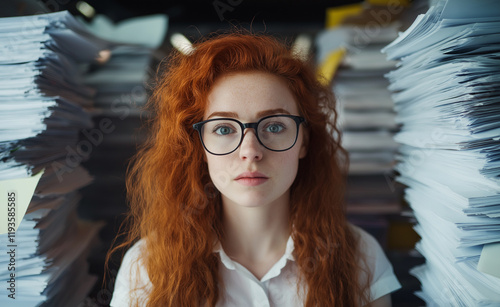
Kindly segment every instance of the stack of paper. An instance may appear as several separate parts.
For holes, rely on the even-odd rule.
[[[97,36],[113,42],[113,46],[109,50],[109,59],[103,64],[94,66],[84,77],[84,83],[96,90],[93,109],[91,113],[94,126],[103,128],[85,138],[94,140],[98,145],[84,164],[94,178],[93,182],[82,190],[82,204],[79,214],[93,220],[103,220],[108,222],[100,233],[103,247],[90,256],[89,262],[95,273],[104,278],[104,259],[115,238],[117,229],[127,209],[125,178],[127,165],[139,146],[146,137],[146,129],[140,129],[149,115],[142,110],[149,94],[147,85],[155,72],[150,69],[155,63],[155,55],[159,59],[164,57],[157,49],[162,42],[167,30],[168,17],[164,15],[157,15],[128,19],[116,24],[104,17],[97,15],[88,29]],[[108,289],[95,287],[87,299],[93,303],[108,304],[112,296],[106,298],[101,295],[102,291],[111,291],[121,259],[119,253],[113,255],[107,267],[112,274],[106,274]],[[96,283],[101,286],[101,280]]]
[[[17,231],[0,234],[0,276],[2,284],[0,291],[0,306],[75,306],[84,299],[97,278],[88,274],[86,259],[93,240],[100,226],[77,219],[76,210],[81,195],[76,191],[91,181],[89,174],[80,164],[92,150],[92,144],[79,140],[79,134],[93,127],[90,115],[86,109],[91,106],[95,90],[82,84],[82,69],[95,60],[104,45],[101,41],[89,35],[68,12],[0,19],[0,133],[0,178],[3,187],[15,187],[13,179],[26,178],[44,169],[34,195],[19,194],[19,201],[31,201],[25,215],[19,209],[16,213],[20,221]],[[2,219],[8,212],[1,212]]]
[[[398,24],[395,23],[389,26],[380,27],[376,33],[360,43],[359,36],[359,26],[344,25],[321,33],[318,38],[319,61],[323,62],[328,53],[338,48],[344,48],[345,54],[333,81],[333,89],[339,105],[338,111],[340,124],[343,131],[343,146],[348,150],[350,158],[350,174],[382,174],[392,169],[392,164],[397,146],[392,137],[397,128],[394,118],[393,104],[387,89],[388,83],[383,75],[394,68],[394,62],[385,60],[384,55],[380,53],[380,48],[396,38],[397,34]]]
[[[337,102],[337,110],[339,117],[339,127],[342,131],[342,145],[349,153],[349,173],[347,195],[347,212],[352,222],[370,231],[383,244],[387,241],[388,215],[399,214],[401,210],[400,201],[401,191],[393,184],[391,175],[397,144],[393,139],[394,133],[398,130],[387,80],[383,76],[395,67],[395,62],[387,60],[379,50],[396,38],[400,24],[395,14],[386,19],[391,22],[382,24],[371,17],[383,10],[381,7],[359,6],[359,13],[346,18],[337,26],[326,30],[319,34],[316,41],[317,47],[318,61],[323,74],[325,74],[323,67],[335,56],[340,55],[340,60],[331,82]],[[372,24],[376,24],[376,31],[371,30]]]
[[[98,142],[89,159],[84,164],[94,178],[93,182],[82,190],[82,205],[79,212],[83,217],[94,220],[106,221],[106,225],[101,232],[101,248],[91,255],[89,262],[94,271],[99,277],[97,285],[91,292],[88,298],[90,302],[105,304],[110,302],[111,296],[105,297],[101,296],[102,291],[112,291],[112,287],[121,259],[119,253],[114,254],[108,268],[111,273],[106,275],[106,282],[111,288],[105,289],[100,288],[104,275],[106,251],[112,246],[116,231],[127,209],[125,178],[126,169],[131,157],[135,154],[138,147],[146,137],[144,129],[140,130],[148,116],[141,109],[149,96],[145,86],[148,79],[152,50],[144,47],[120,45],[113,47],[110,59],[107,63],[98,67],[85,76],[85,83],[96,89],[95,104],[91,113],[95,127],[107,127],[90,137]]]
[[[139,130],[147,116],[142,110],[149,96],[145,85],[150,76],[149,66],[152,59],[152,50],[146,47],[121,45],[113,48],[110,59],[106,64],[98,67],[85,77],[85,83],[96,89],[95,106],[91,113],[96,127],[100,125],[109,125],[108,129],[99,134],[100,142],[85,165],[96,179],[94,183],[85,189],[84,200],[89,205],[85,207],[86,214],[94,218],[115,220],[116,216],[126,211],[125,190],[125,172],[127,164],[137,147],[145,138],[144,131],[139,135]],[[103,210],[102,203],[107,203],[107,209]]]
[[[397,113],[396,121],[403,126],[395,138],[401,145],[396,169],[400,174],[398,180],[408,186],[405,197],[411,206],[418,221],[415,228],[422,238],[416,247],[426,258],[427,264],[414,269],[413,274],[422,282],[422,291],[418,294],[431,306],[498,306],[500,302],[500,275],[494,276],[498,270],[498,254],[493,267],[482,266],[478,271],[479,259],[491,257],[489,245],[500,242],[500,80],[499,72],[500,60],[500,2],[492,0],[470,1],[461,0],[447,1],[442,0],[435,3],[426,14],[419,16],[410,28],[384,49],[389,59],[400,61],[398,69],[388,74]]]

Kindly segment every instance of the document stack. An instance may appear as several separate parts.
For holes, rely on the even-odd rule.
[[[0,79],[0,179],[3,186],[11,185],[15,181],[43,172],[33,195],[19,194],[19,199],[31,200],[26,213],[18,225],[17,231],[0,234],[0,277],[2,284],[0,291],[0,306],[77,306],[85,297],[96,281],[96,277],[89,275],[86,259],[100,225],[81,221],[75,212],[81,197],[77,190],[91,182],[92,178],[80,164],[89,154],[93,145],[91,141],[78,139],[80,133],[89,134],[93,128],[91,118],[87,111],[92,104],[94,90],[82,84],[82,70],[98,56],[104,45],[101,41],[90,36],[68,12],[62,12],[35,16],[0,18]],[[2,220],[7,213],[1,212]],[[25,213],[17,211],[18,217]],[[15,248],[9,247],[15,241]]]
[[[149,76],[149,65],[152,59],[152,50],[141,46],[122,45],[113,47],[109,61],[103,65],[98,67],[85,76],[85,83],[89,86],[96,89],[95,104],[91,114],[95,125],[109,124],[110,130],[98,136],[100,142],[85,165],[95,178],[94,182],[84,190],[84,201],[88,204],[84,207],[87,214],[93,218],[115,220],[116,216],[126,211],[125,188],[124,180],[127,163],[145,137],[143,134],[138,134],[139,130],[147,116],[142,110],[147,99],[148,95],[145,85]],[[104,209],[102,204],[106,204]]]
[[[158,48],[163,41],[168,27],[168,17],[164,15],[152,15],[128,19],[115,24],[105,16],[97,15],[88,27],[93,34],[113,43],[109,53],[109,59],[104,63],[92,67],[84,78],[84,83],[96,90],[93,108],[91,114],[95,127],[105,125],[110,128],[95,137],[99,144],[84,164],[94,178],[93,182],[82,190],[83,197],[80,215],[89,219],[106,221],[106,226],[100,231],[102,247],[90,256],[89,262],[94,272],[99,275],[100,280],[104,278],[104,260],[127,209],[125,178],[126,168],[131,158],[145,138],[145,130],[140,129],[149,115],[142,109],[148,98],[148,89],[147,84],[152,74],[151,68]],[[97,286],[90,294],[88,300],[103,304],[110,303],[113,281],[116,275],[121,258],[119,253],[115,253],[108,264],[107,287],[103,290],[101,280],[97,281]]]
[[[94,108],[91,114],[95,126],[108,125],[110,129],[98,136],[100,142],[89,158],[84,164],[94,178],[93,182],[82,190],[82,205],[79,212],[81,216],[87,219],[106,221],[105,225],[100,233],[101,245],[89,258],[89,263],[93,272],[99,276],[99,280],[89,296],[88,301],[108,304],[111,299],[113,281],[116,276],[121,259],[119,253],[115,253],[108,265],[107,284],[106,288],[101,287],[104,274],[106,253],[112,245],[114,237],[127,209],[125,178],[126,168],[131,158],[145,138],[144,131],[139,129],[148,117],[147,113],[140,111],[148,97],[145,83],[148,79],[152,50],[141,46],[132,46],[122,45],[113,47],[109,61],[103,65],[98,67],[85,76],[85,83],[97,89]]]
[[[97,15],[87,27],[93,34],[113,44],[109,51],[106,62],[93,66],[84,78],[84,83],[96,90],[94,105],[91,114],[95,126],[106,125],[110,128],[96,136],[99,142],[89,160],[84,164],[95,178],[94,182],[83,190],[84,197],[83,201],[85,205],[81,213],[92,219],[108,220],[111,234],[110,238],[115,236],[117,217],[126,211],[125,186],[125,171],[130,159],[135,153],[138,146],[145,138],[144,134],[139,134],[139,130],[147,116],[142,110],[148,98],[147,84],[152,73],[150,69],[154,56],[155,51],[163,42],[168,26],[168,16],[159,14],[132,18],[115,23],[103,15]]]
[[[405,197],[412,208],[418,223],[414,228],[422,238],[415,248],[426,258],[426,264],[413,269],[412,273],[421,281],[422,289],[417,294],[430,306],[500,306],[500,298],[500,115],[500,2],[493,0],[470,1],[460,0],[436,1],[426,14],[418,16],[413,25],[383,50],[390,60],[399,60],[398,68],[387,75],[395,103],[396,121],[403,126],[394,139],[401,144],[396,169],[400,175],[398,180],[407,186]]]
[[[398,146],[393,137],[398,128],[394,119],[395,115],[388,85],[384,75],[395,67],[395,62],[386,60],[380,49],[396,38],[400,25],[396,16],[384,11],[384,14],[389,14],[390,18],[384,17],[384,22],[372,18],[384,9],[369,7],[350,17],[346,17],[340,25],[320,33],[317,40],[319,62],[324,63],[335,53],[341,53],[341,59],[332,81],[333,91],[337,99],[340,126],[342,133],[342,144],[349,154],[349,169],[347,201],[347,211],[351,221],[368,230],[385,246],[388,224],[386,214],[400,214],[400,194],[395,189],[392,178],[393,161]],[[368,25],[376,24],[376,31]]]
[[[400,25],[397,14],[384,7],[368,6],[356,14],[344,17],[341,24],[320,34],[317,38],[319,63],[324,62],[333,52],[342,51],[342,57],[332,81],[333,89],[337,99],[340,125],[343,132],[343,147],[348,150],[350,158],[350,166],[349,173],[355,175],[380,174],[392,170],[392,164],[397,146],[392,137],[397,128],[394,118],[393,103],[387,88],[388,83],[384,76],[389,71],[394,68],[395,62],[386,60],[380,49],[396,38]],[[404,8],[399,8],[399,13]]]

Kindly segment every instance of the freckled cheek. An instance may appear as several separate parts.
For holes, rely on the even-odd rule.
[[[273,164],[275,167],[275,171],[276,171],[282,174],[282,176],[286,176],[291,182],[293,182],[297,173],[299,160],[298,157],[298,153],[294,152],[295,151],[291,151],[289,152],[285,152],[281,153],[283,154],[281,158],[274,163]]]
[[[220,190],[225,188],[230,182],[235,175],[237,166],[235,162],[227,159],[224,155],[220,157],[210,157],[207,162],[208,162],[208,167],[210,176],[215,186]]]

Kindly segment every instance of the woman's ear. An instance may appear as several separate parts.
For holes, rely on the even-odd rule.
[[[302,142],[299,154],[299,158],[301,159],[305,157],[307,154],[309,143],[309,131],[307,128],[303,127],[302,134]]]

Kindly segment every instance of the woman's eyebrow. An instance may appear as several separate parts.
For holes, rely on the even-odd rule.
[[[269,115],[280,114],[290,114],[287,110],[280,108],[275,109],[265,110],[257,113],[257,117],[261,118]]]
[[[257,117],[259,118],[264,117],[269,115],[282,114],[290,114],[287,110],[280,108],[276,108],[278,109],[273,109],[261,111],[257,113]],[[239,118],[237,113],[235,112],[225,112],[222,111],[218,112],[213,112],[206,118],[209,119],[213,117],[224,117],[235,118]]]
[[[214,112],[208,116],[207,119],[211,119],[209,118],[217,116],[220,117],[225,117],[234,118],[238,118],[238,114],[234,112]]]

